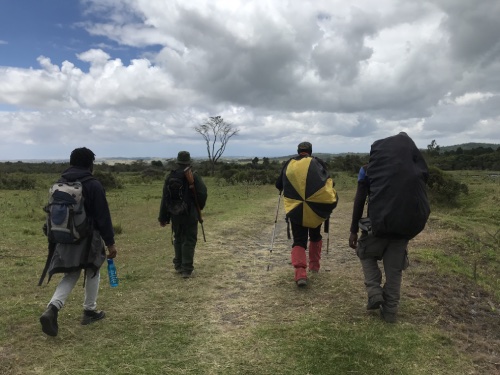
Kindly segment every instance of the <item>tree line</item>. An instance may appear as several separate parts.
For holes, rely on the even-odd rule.
[[[428,164],[447,171],[462,170],[483,170],[500,171],[500,147],[497,148],[480,146],[469,149],[464,149],[460,146],[453,150],[442,151],[440,146],[433,140],[424,153]]]

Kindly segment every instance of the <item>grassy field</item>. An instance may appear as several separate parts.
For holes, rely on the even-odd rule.
[[[120,283],[118,288],[109,288],[106,270],[102,270],[98,307],[107,311],[106,319],[90,326],[80,326],[83,297],[82,280],[78,283],[59,316],[59,335],[54,338],[42,334],[38,320],[60,279],[56,274],[48,285],[36,286],[46,258],[46,240],[41,231],[49,181],[56,176],[37,176],[40,188],[33,191],[0,191],[1,228],[0,247],[0,299],[0,374],[312,374],[496,374],[500,372],[500,278],[498,249],[487,247],[494,242],[499,221],[500,180],[483,173],[461,172],[455,176],[469,185],[470,193],[453,209],[434,208],[427,229],[410,243],[411,267],[404,273],[399,320],[394,326],[384,323],[377,314],[365,310],[366,299],[359,261],[347,243],[356,177],[339,173],[336,179],[340,202],[332,217],[328,250],[325,237],[321,272],[312,276],[306,289],[295,287],[289,256],[291,242],[287,239],[282,206],[278,218],[273,253],[269,252],[278,200],[277,190],[271,186],[228,186],[208,178],[209,198],[204,214],[207,243],[200,236],[195,259],[195,277],[185,280],[174,272],[171,262],[173,255],[170,228],[161,228],[157,221],[162,181],[141,185],[136,179],[121,176],[125,188],[107,192],[115,226],[122,231],[116,238],[119,253],[116,261]]]

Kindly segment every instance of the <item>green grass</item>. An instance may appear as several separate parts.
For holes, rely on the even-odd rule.
[[[210,196],[203,216],[207,242],[203,242],[200,232],[195,259],[196,277],[184,281],[173,272],[170,227],[161,228],[157,221],[162,181],[143,184],[122,174],[124,189],[108,191],[114,225],[122,231],[116,238],[119,253],[116,262],[120,284],[118,288],[109,288],[105,269],[101,270],[101,284],[98,305],[108,313],[105,320],[89,326],[79,325],[83,298],[82,281],[77,284],[59,317],[60,334],[52,339],[41,332],[38,320],[61,276],[56,274],[49,284],[36,285],[45,261],[46,240],[41,231],[44,219],[43,208],[50,178],[38,176],[40,188],[34,191],[0,191],[1,226],[3,231],[0,241],[0,307],[0,374],[11,374],[339,374],[480,374],[484,368],[491,370],[493,365],[471,355],[456,332],[449,332],[449,325],[437,322],[441,301],[425,298],[424,293],[433,285],[412,285],[420,276],[456,274],[470,280],[466,259],[459,253],[449,257],[441,246],[450,239],[459,240],[461,231],[450,228],[449,222],[461,226],[464,219],[443,211],[433,212],[436,228],[432,231],[441,240],[424,245],[415,244],[415,255],[426,267],[417,267],[406,276],[399,324],[387,325],[375,314],[364,311],[365,296],[359,263],[346,244],[356,177],[341,173],[335,178],[341,202],[332,217],[330,254],[323,254],[323,271],[313,276],[306,290],[299,290],[293,283],[282,208],[280,212],[273,253],[269,252],[278,196],[274,186],[238,186],[222,185],[210,178],[206,178]],[[491,216],[492,205],[482,204],[481,195],[472,192],[482,210],[469,207],[467,213],[477,218],[486,209],[485,216]],[[494,285],[486,274],[480,281],[485,285]]]

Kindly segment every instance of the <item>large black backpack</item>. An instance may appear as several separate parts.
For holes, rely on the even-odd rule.
[[[185,176],[183,169],[178,169],[176,170],[172,170],[166,179],[164,193],[166,208],[169,213],[173,215],[181,215],[189,212],[191,200],[191,195],[190,195],[188,182]]]
[[[368,214],[371,220],[373,234],[378,237],[395,236],[411,239],[421,232],[424,228],[430,213],[430,208],[426,191],[426,184],[428,177],[428,170],[427,165],[420,151],[412,140],[407,134],[402,132],[397,135],[376,141],[371,145],[370,157],[367,169],[367,174],[369,182],[369,197]]]

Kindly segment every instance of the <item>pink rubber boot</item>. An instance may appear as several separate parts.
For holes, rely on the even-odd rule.
[[[309,270],[313,272],[318,272],[320,268],[320,264],[322,245],[322,240],[315,242],[310,242],[309,245]]]
[[[302,287],[307,285],[307,273],[306,269],[307,265],[307,261],[305,248],[298,246],[292,248],[291,254],[291,258],[292,264],[295,269],[295,281],[298,286]]]

